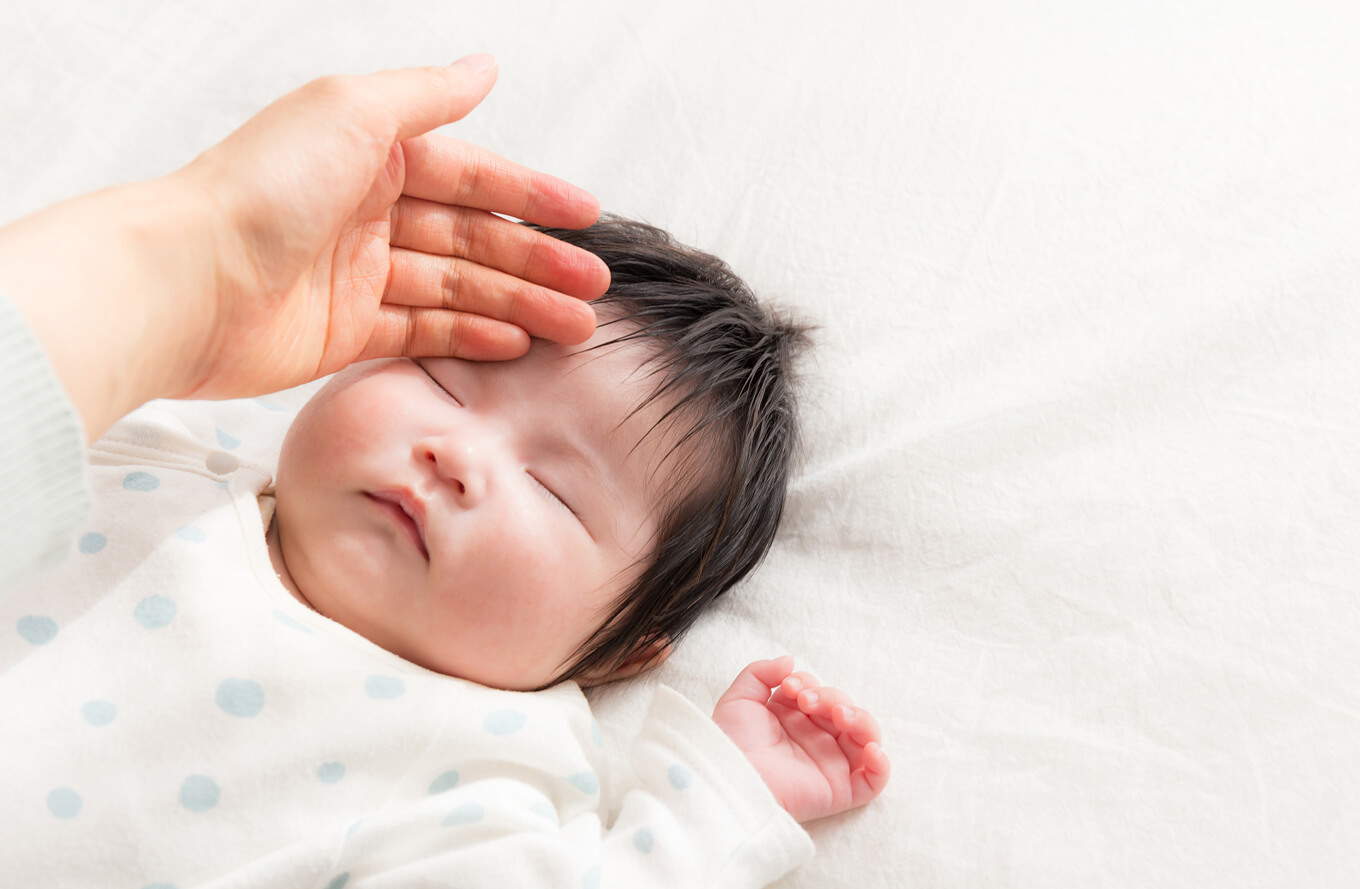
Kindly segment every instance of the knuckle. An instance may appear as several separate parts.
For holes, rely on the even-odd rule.
[[[461,262],[456,257],[450,257],[447,262],[446,269],[441,281],[441,290],[440,295],[442,308],[449,309],[455,309],[459,308],[464,298],[464,291],[467,284],[465,270]]]

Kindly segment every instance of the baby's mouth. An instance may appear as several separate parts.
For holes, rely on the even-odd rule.
[[[423,505],[408,491],[401,489],[392,489],[364,494],[373,501],[378,508],[389,516],[407,536],[425,560],[429,562],[429,553],[425,542]]]

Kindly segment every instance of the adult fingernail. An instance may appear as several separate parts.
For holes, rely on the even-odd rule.
[[[458,68],[470,76],[474,76],[496,67],[497,63],[493,54],[481,53],[464,57],[456,61],[451,67]]]

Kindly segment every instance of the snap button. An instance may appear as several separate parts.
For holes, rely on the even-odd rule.
[[[209,454],[205,462],[208,469],[215,474],[225,474],[236,470],[240,465],[238,459],[223,450]]]

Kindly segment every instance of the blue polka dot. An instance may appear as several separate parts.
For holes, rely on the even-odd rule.
[[[370,675],[365,682],[365,691],[370,698],[382,700],[394,699],[404,694],[405,688],[404,683],[400,678],[376,675]]]
[[[156,883],[154,884],[148,884],[141,889],[178,889],[173,884],[163,883]]]
[[[29,615],[19,619],[16,624],[17,631],[22,638],[34,645],[44,645],[50,642],[58,634],[58,627],[55,621],[49,617]]]
[[[187,541],[198,543],[203,542],[206,538],[206,533],[201,529],[193,525],[187,525],[180,528],[175,532],[177,537]]]
[[[240,445],[240,441],[236,438],[226,432],[219,427],[215,427],[216,435],[218,441],[222,448],[226,450],[232,450]]]
[[[217,689],[215,700],[220,709],[231,715],[243,718],[254,717],[260,713],[264,705],[265,692],[262,686],[256,681],[245,679],[229,678],[221,682]]]
[[[483,806],[479,803],[470,801],[463,803],[456,808],[446,817],[442,823],[445,827],[465,825],[479,822],[484,816],[485,812]]]
[[[654,845],[654,836],[652,832],[649,828],[643,827],[637,829],[633,835],[633,843],[636,849],[645,854],[650,853]]]
[[[175,618],[177,611],[177,607],[174,601],[162,596],[151,596],[140,600],[134,611],[134,618],[143,627],[149,629],[158,629],[167,625]]]
[[[582,889],[599,889],[601,878],[601,871],[600,866],[596,865],[585,872],[582,877]]]
[[[307,633],[313,632],[308,627],[290,616],[279,610],[273,611],[273,617],[278,621],[291,629]]]
[[[595,774],[591,771],[584,771],[568,777],[566,780],[581,791],[587,794],[594,794],[598,792],[599,788],[598,780]]]
[[[318,768],[317,775],[318,779],[324,783],[331,784],[337,783],[342,780],[345,774],[345,768],[343,764],[338,762],[325,762]]]
[[[107,725],[115,719],[117,714],[117,708],[113,703],[103,700],[91,700],[83,705],[80,712],[85,721],[92,726],[102,726]]]
[[[325,889],[343,889],[349,881],[350,875],[347,871],[338,875],[327,883]]]
[[[191,811],[200,813],[210,810],[220,801],[220,790],[218,786],[211,778],[201,775],[192,775],[184,780],[179,795],[179,800],[182,806]]]
[[[358,819],[349,826],[346,833],[346,839],[351,838],[359,829],[363,822],[363,819]]]
[[[515,710],[504,709],[493,712],[487,716],[484,722],[484,727],[488,732],[498,735],[507,735],[519,731],[526,724],[526,717],[524,713]]]
[[[431,783],[428,791],[430,795],[441,793],[451,789],[457,785],[460,779],[459,773],[455,770],[449,770],[436,777]]]
[[[69,788],[62,787],[53,790],[47,795],[46,802],[48,808],[52,815],[62,819],[71,819],[76,817],[82,808],[82,799],[75,791]]]
[[[124,476],[123,485],[124,490],[147,492],[155,490],[161,484],[157,477],[146,472],[136,471]]]
[[[592,740],[597,747],[604,747],[604,741],[598,724],[593,718],[590,725]]]
[[[256,397],[254,401],[268,410],[274,412],[285,412],[286,408],[274,404],[262,398]]]
[[[103,550],[107,544],[107,538],[103,535],[96,532],[88,532],[79,539],[78,546],[79,551],[84,554],[94,554]]]
[[[224,480],[215,483],[214,486],[219,489],[224,490],[228,489],[229,485],[229,481]]]
[[[546,800],[540,799],[530,807],[530,811],[542,817],[554,825],[558,825],[558,818],[557,813],[553,806]]]
[[[670,783],[675,789],[682,790],[686,789],[692,784],[692,775],[690,771],[683,766],[677,764],[670,767],[667,774]]]

